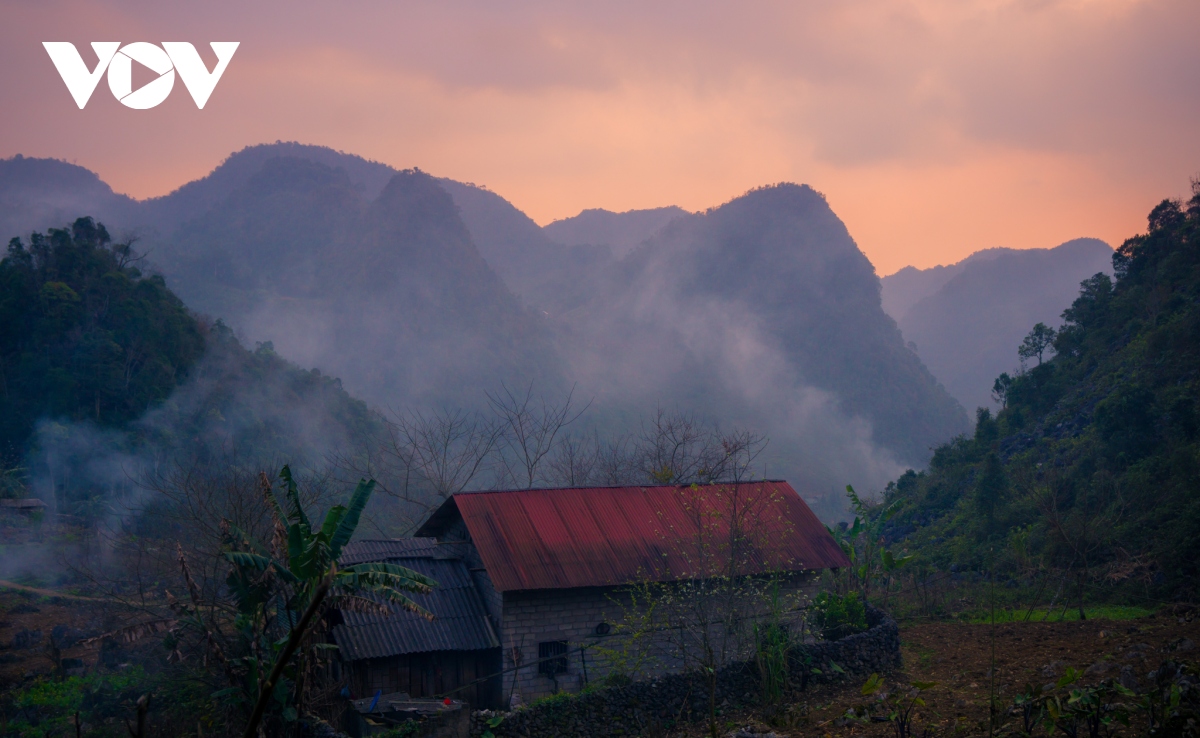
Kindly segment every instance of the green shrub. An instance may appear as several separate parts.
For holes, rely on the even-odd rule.
[[[41,678],[9,694],[10,707],[15,717],[8,722],[6,735],[25,736],[61,735],[74,734],[74,714],[79,711],[83,721],[93,725],[92,736],[120,736],[124,728],[115,724],[118,719],[133,714],[136,700],[147,686],[147,676],[140,667],[133,667],[122,673],[75,676],[62,680]]]
[[[856,592],[840,595],[830,592],[822,592],[815,597],[809,608],[811,624],[816,631],[820,633],[825,640],[836,640],[868,629],[865,607]]]

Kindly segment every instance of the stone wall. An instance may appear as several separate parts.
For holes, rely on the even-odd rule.
[[[698,674],[675,674],[629,685],[590,689],[578,695],[561,694],[506,714],[502,723],[492,730],[498,736],[576,736],[598,738],[640,735],[678,723],[704,719],[708,706],[706,686]],[[820,642],[795,648],[790,661],[791,683],[797,687],[816,681],[860,681],[872,672],[884,673],[900,667],[900,642],[897,623],[881,611],[868,606],[868,630],[834,642]],[[754,703],[758,698],[760,683],[754,664],[740,661],[718,671],[718,703],[732,705]],[[475,712],[470,735],[480,737],[485,727],[485,720],[499,713]],[[820,675],[811,674],[814,667],[822,671]]]

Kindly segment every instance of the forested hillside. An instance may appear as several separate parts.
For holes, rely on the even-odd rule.
[[[13,238],[0,265],[0,444],[5,460],[12,463],[20,459],[37,420],[46,417],[87,420],[99,426],[120,426],[143,415],[152,405],[166,399],[200,357],[204,344],[199,326],[180,301],[166,287],[161,277],[144,277],[136,266],[139,259],[127,244],[113,243],[105,227],[81,218],[69,228],[34,234],[27,242]]]
[[[46,500],[70,508],[89,501],[107,505],[140,480],[138,474],[155,463],[199,468],[235,461],[291,460],[300,468],[323,465],[329,451],[367,446],[379,429],[379,417],[345,391],[337,379],[301,369],[278,356],[269,343],[247,351],[224,323],[197,319],[158,276],[145,276],[137,269],[143,258],[126,242],[114,242],[103,225],[81,217],[70,227],[11,241],[0,268],[0,471],[19,468],[18,478]]]
[[[1021,346],[1028,370],[998,379],[993,390],[1004,406],[995,417],[981,411],[973,437],[962,437],[937,449],[927,472],[909,472],[887,488],[887,499],[903,501],[905,508],[893,521],[892,536],[906,536],[922,557],[937,564],[1003,568],[1015,577],[1049,567],[1083,591],[1093,582],[1134,582],[1183,599],[1195,593],[1200,573],[1200,430],[1197,414],[1200,370],[1200,184],[1189,202],[1164,201],[1150,213],[1148,233],[1127,240],[1112,258],[1116,281],[1101,273],[1084,281],[1058,332],[1038,326]]]

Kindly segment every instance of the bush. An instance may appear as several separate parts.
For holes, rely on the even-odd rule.
[[[116,723],[120,718],[133,714],[136,700],[146,690],[147,678],[145,672],[138,666],[121,673],[107,674],[93,673],[83,677],[75,676],[63,680],[39,679],[10,693],[5,717],[8,721],[5,735],[32,736],[74,734],[74,715],[79,712],[83,721],[93,726],[91,734],[97,736],[120,736],[124,728]]]
[[[822,592],[815,597],[809,609],[812,626],[826,640],[836,640],[868,629],[864,604],[860,599],[858,593],[854,592],[844,595],[828,592]]]

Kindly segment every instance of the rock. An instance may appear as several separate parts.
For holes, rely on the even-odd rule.
[[[1175,641],[1169,646],[1168,650],[1173,651],[1189,651],[1195,649],[1195,644],[1191,639],[1184,637]]]
[[[1064,662],[1060,660],[1061,661],[1054,661],[1043,666],[1041,672],[1044,677],[1053,677],[1058,676],[1059,670],[1064,666]]]
[[[12,641],[12,649],[24,649],[31,648],[42,640],[42,630],[33,630],[23,629],[15,634]]]
[[[729,734],[730,738],[778,738],[777,734],[772,731],[767,727],[759,725],[749,725]]]
[[[1101,661],[1093,664],[1085,670],[1085,675],[1090,676],[1095,676],[1102,675],[1112,670],[1113,666],[1110,662]]]
[[[1125,688],[1136,692],[1138,689],[1138,680],[1131,666],[1126,665],[1121,668],[1119,679],[1119,683]]]

